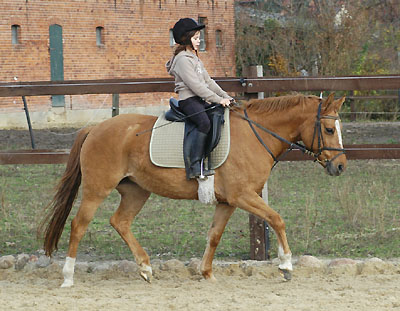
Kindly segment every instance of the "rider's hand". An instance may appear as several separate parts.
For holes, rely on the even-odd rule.
[[[230,103],[231,103],[230,99],[226,98],[225,98],[221,100],[219,104],[220,104],[225,107],[229,107]]]

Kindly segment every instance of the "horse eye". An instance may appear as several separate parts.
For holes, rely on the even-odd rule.
[[[328,133],[326,134],[333,135],[334,133],[334,129],[332,128],[327,128],[324,130]]]

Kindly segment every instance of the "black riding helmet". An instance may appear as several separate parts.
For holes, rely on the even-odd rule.
[[[174,25],[173,30],[173,34],[175,42],[179,44],[187,44],[190,42],[183,42],[182,40],[184,35],[189,32],[192,31],[197,30],[195,31],[205,28],[205,25],[201,25],[197,23],[194,19],[190,18],[185,18],[181,19]]]

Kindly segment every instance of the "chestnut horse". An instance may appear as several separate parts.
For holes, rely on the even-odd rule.
[[[58,186],[47,216],[43,221],[39,231],[44,231],[44,250],[49,257],[55,250],[81,183],[82,183],[82,200],[78,211],[72,222],[68,252],[63,270],[64,280],[63,287],[73,286],[74,268],[78,245],[101,202],[115,189],[121,194],[120,205],[109,221],[129,247],[140,269],[140,274],[146,281],[151,282],[152,272],[149,256],[132,234],[130,227],[134,219],[152,193],[174,199],[198,199],[198,184],[196,180],[186,180],[184,169],[159,167],[152,164],[149,155],[150,132],[141,135],[137,134],[152,128],[156,120],[154,116],[127,114],[109,119],[93,127],[82,129],[78,134],[70,153],[65,172]],[[205,279],[215,280],[212,269],[213,256],[229,218],[238,207],[265,220],[274,230],[277,236],[278,245],[279,269],[288,280],[292,270],[291,253],[287,240],[284,220],[259,196],[268,178],[275,159],[285,151],[291,143],[302,141],[306,152],[315,156],[318,161],[326,170],[329,175],[337,176],[346,169],[347,162],[342,145],[338,112],[345,98],[335,100],[332,93],[327,99],[298,94],[294,95],[250,101],[238,107],[230,108],[230,121],[231,141],[229,155],[225,163],[215,171],[214,189],[217,202],[212,224],[208,233],[207,244],[199,270]],[[258,126],[259,142],[248,123]]]

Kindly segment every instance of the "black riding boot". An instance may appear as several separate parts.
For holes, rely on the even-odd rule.
[[[190,170],[189,177],[190,179],[195,178],[201,178],[201,179],[214,174],[214,170],[206,170],[203,163],[204,159],[204,153],[206,141],[208,135],[200,131],[196,130],[197,133],[196,138],[193,142],[190,152]]]

